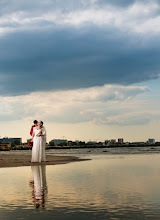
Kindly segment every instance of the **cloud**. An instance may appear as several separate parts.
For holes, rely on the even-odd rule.
[[[148,122],[154,118],[149,116],[153,115],[153,108],[147,111],[143,115],[142,110],[142,106],[138,104],[135,98],[149,91],[148,87],[140,86],[121,86],[105,85],[101,87],[93,87],[84,89],[70,90],[66,91],[46,92],[35,92],[28,95],[9,97],[1,97],[0,114],[0,121],[25,120],[42,119],[46,122],[67,123],[77,123],[86,122],[98,124],[115,125],[143,124]]]
[[[155,39],[155,42],[149,41],[146,42],[133,36],[128,36],[112,31],[114,30],[106,31],[102,29],[96,29],[92,28],[78,33],[71,29],[63,29],[47,32],[36,32],[16,33],[0,40],[2,47],[1,46],[0,63],[0,74],[1,78],[0,87],[0,91],[2,95],[19,95],[39,91],[64,90],[88,87],[97,86],[101,86],[105,84],[120,84],[125,85],[158,78],[160,66],[159,60],[160,52],[158,44],[159,39]]]
[[[121,114],[113,116],[105,117],[107,118],[103,119],[97,118],[93,120],[93,123],[100,124],[115,125],[122,126],[126,126],[130,125],[135,126],[148,124],[149,122],[153,120],[157,120],[160,116],[160,112],[154,111],[142,111],[138,112],[133,112],[125,114]]]
[[[159,28],[159,21],[160,1],[98,1],[94,0],[86,1],[82,0],[78,1],[36,1],[20,1],[13,0],[2,4],[1,10],[0,29],[0,42],[1,46],[0,63],[0,94],[6,96],[27,94],[38,91],[45,91],[66,90],[84,88],[109,84],[129,85],[131,84],[159,78],[160,63],[159,62],[160,51]]]
[[[157,33],[158,29],[154,29],[155,25],[158,27],[156,23],[159,21],[160,2],[156,0],[147,0],[145,1],[141,0],[137,1],[133,0],[127,1],[109,1],[103,1],[105,0],[95,1],[91,0],[86,2],[84,0],[76,1],[47,1],[34,1],[34,5],[32,1],[21,1],[21,5],[17,0],[11,0],[7,6],[8,7],[1,6],[1,18],[0,22],[1,28],[1,34],[14,31],[27,30],[40,28],[38,29],[44,28],[45,29],[48,27],[54,28],[54,26],[59,26],[63,27],[68,25],[75,26],[91,24],[98,25],[102,25],[105,29],[109,24],[113,27],[119,28],[121,30],[125,30],[139,32],[146,32],[150,33],[150,24],[147,30],[147,24],[152,20],[153,26],[152,31]]]

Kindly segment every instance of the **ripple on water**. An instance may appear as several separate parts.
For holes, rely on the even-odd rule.
[[[97,154],[89,156],[94,160],[51,166],[40,166],[9,168],[4,168],[0,169],[0,174],[1,178],[0,185],[0,215],[2,219],[41,219],[48,218],[61,219],[128,219],[159,219],[160,215],[160,154],[130,155],[109,155]],[[83,153],[86,157],[89,155]]]

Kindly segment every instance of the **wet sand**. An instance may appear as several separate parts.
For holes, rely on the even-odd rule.
[[[88,160],[86,159],[81,159],[77,157],[73,156],[65,156],[47,155],[46,158],[46,162],[38,163],[31,163],[31,155],[19,154],[10,154],[0,153],[0,168],[3,167],[18,167],[23,166],[40,165],[52,165],[61,164],[65,164],[70,162],[83,161]]]

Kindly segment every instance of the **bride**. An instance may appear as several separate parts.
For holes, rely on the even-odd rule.
[[[44,162],[46,161],[45,152],[46,138],[46,134],[45,130],[43,126],[43,122],[39,121],[37,127],[34,128],[32,136],[33,145],[32,152],[32,157],[31,162]]]

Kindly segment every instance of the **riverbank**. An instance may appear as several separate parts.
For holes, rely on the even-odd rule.
[[[0,168],[3,167],[17,167],[24,166],[41,165],[49,165],[64,164],[72,162],[88,160],[86,159],[81,159],[77,157],[73,156],[65,156],[47,155],[46,157],[47,161],[42,163],[32,163],[30,162],[31,158],[31,154],[27,155],[21,154],[6,154],[1,152],[0,155]]]
[[[46,150],[59,149],[57,150],[72,149],[103,149],[116,148],[135,148],[151,148],[151,147],[155,148],[159,148],[160,146],[159,142],[158,144],[128,144],[130,145],[119,144],[109,145],[111,146],[102,145],[96,146],[98,145],[92,145],[76,146],[52,146],[46,145]],[[7,144],[3,144],[3,146],[0,146],[0,151],[25,151],[32,150],[32,147],[27,145],[17,145],[13,147]]]

